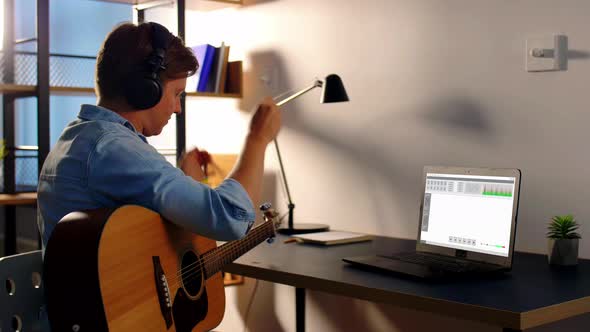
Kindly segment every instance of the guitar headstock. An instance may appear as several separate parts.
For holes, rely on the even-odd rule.
[[[275,234],[276,236],[276,230],[280,225],[280,221],[278,217],[279,215],[273,208],[271,203],[265,202],[267,203],[263,203],[260,207],[261,212],[262,211],[265,222],[270,222],[268,223],[272,225],[272,230],[273,234],[270,238],[269,236],[268,242],[271,243],[274,239]]]

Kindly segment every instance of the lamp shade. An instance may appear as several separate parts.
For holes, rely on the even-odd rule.
[[[341,79],[338,75],[334,74],[329,74],[325,79],[322,86],[323,89],[320,101],[322,103],[327,103],[344,102],[349,101],[349,99]]]

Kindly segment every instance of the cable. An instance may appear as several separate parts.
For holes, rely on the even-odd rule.
[[[244,318],[244,330],[242,331],[246,332],[247,331],[247,327],[248,317],[250,313],[251,307],[253,303],[254,299],[258,286],[259,283],[259,279],[256,279],[254,288],[252,292],[252,295],[248,304],[246,310]]]

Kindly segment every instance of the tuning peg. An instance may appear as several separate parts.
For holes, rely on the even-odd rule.
[[[272,208],[272,204],[270,202],[266,202],[262,204],[261,204],[259,208],[260,210],[264,212]]]
[[[272,208],[272,204],[268,202],[261,204],[259,208],[263,213],[264,215],[267,220],[271,220],[278,216],[278,213]]]

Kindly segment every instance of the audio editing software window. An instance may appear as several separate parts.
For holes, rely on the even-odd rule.
[[[427,173],[421,225],[421,236],[419,240],[423,243],[507,257],[509,250],[515,180],[513,177],[481,176]]]

